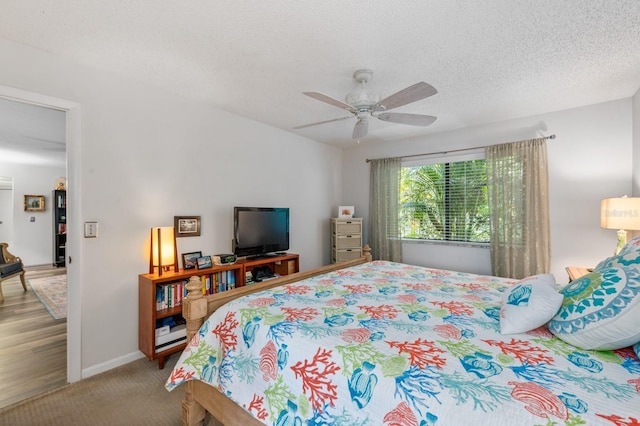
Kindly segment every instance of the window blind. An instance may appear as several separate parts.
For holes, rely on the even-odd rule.
[[[401,236],[408,239],[421,239],[443,241],[472,242],[485,243],[489,242],[489,216],[487,196],[486,164],[483,158],[463,161],[429,162],[430,164],[415,165],[415,160],[408,166],[403,165],[401,172],[401,191],[399,203],[399,216]]]

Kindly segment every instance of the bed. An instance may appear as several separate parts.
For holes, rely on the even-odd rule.
[[[201,424],[207,411],[223,425],[300,425],[304,424],[379,425],[640,425],[640,360],[630,347],[607,351],[581,350],[552,335],[546,325],[521,333],[501,334],[500,329],[501,304],[506,292],[511,292],[517,280],[434,269],[383,261],[371,261],[367,257],[302,273],[254,286],[203,298],[195,282],[183,308],[190,341],[166,383],[167,389],[186,386],[181,416],[185,425]]]

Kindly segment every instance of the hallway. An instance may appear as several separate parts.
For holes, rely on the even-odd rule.
[[[2,287],[5,300],[0,306],[0,407],[7,406],[27,398],[62,386],[67,383],[66,361],[67,341],[66,319],[54,320],[29,287],[27,293],[23,290],[19,277],[17,277],[3,282]],[[67,273],[65,268],[54,268],[49,265],[26,268],[25,280]]]

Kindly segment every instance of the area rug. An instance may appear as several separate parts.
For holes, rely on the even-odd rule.
[[[59,275],[43,278],[29,279],[28,282],[34,293],[54,319],[63,319],[67,317],[67,274]]]

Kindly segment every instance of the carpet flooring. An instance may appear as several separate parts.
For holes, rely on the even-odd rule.
[[[34,293],[54,319],[62,319],[67,317],[67,274],[48,277],[28,279],[28,282]]]
[[[184,395],[184,388],[180,387],[170,392],[164,388],[164,384],[178,358],[177,354],[168,358],[164,369],[159,371],[157,363],[144,358],[95,376],[70,384],[58,389],[20,402],[0,410],[0,425],[49,426],[108,426],[146,426],[181,425],[181,402]],[[217,423],[208,415],[204,425]]]

